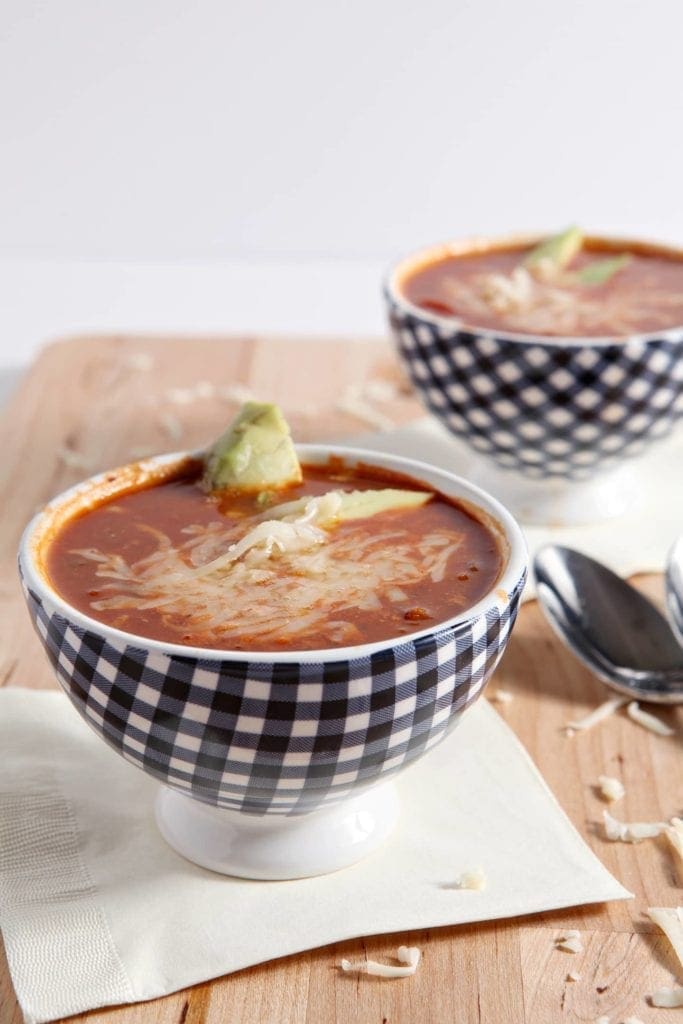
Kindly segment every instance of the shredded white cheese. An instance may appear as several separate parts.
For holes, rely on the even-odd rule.
[[[647,912],[652,921],[663,931],[671,944],[675,954],[683,968],[683,907],[675,908],[648,908]]]
[[[310,499],[299,516],[280,519],[268,519],[257,524],[238,541],[230,545],[226,552],[196,570],[194,575],[204,575],[225,568],[248,552],[255,552],[257,548],[263,557],[270,559],[274,552],[293,553],[305,551],[325,542],[329,535],[314,525],[315,521],[332,519],[342,502],[338,492],[330,492],[320,497]]]
[[[179,405],[190,405],[195,399],[195,395],[192,388],[168,388],[164,396],[169,403]]]
[[[138,446],[132,446],[128,451],[128,456],[130,459],[135,461],[144,459],[153,454],[153,448],[148,445],[142,445]]]
[[[365,422],[381,431],[389,431],[395,426],[394,421],[383,413],[359,398],[342,398],[336,404],[337,409]]]
[[[491,693],[489,697],[490,701],[503,704],[508,704],[512,702],[514,698],[513,694],[503,689],[498,688]]]
[[[568,722],[566,728],[576,731],[584,731],[591,728],[612,715],[621,707],[627,703],[628,698],[614,697],[603,703],[582,719]]]
[[[664,833],[678,856],[683,863],[683,819],[677,817],[673,817],[665,829]]]
[[[126,355],[123,360],[125,366],[130,369],[137,372],[148,372],[154,367],[154,359],[149,353],[143,352],[133,352]]]
[[[581,974],[577,972],[571,972],[567,974],[566,980],[572,982],[577,982],[581,980]]]
[[[71,448],[64,446],[60,446],[57,450],[57,456],[64,465],[71,469],[89,472],[95,468],[95,463],[89,458],[83,454]]]
[[[386,964],[371,960],[355,964],[347,959],[341,959],[340,966],[343,972],[365,973],[374,976],[388,978],[399,978],[408,977],[415,974],[421,955],[420,950],[416,947],[400,946],[397,952],[397,958],[400,964]]]
[[[583,952],[584,948],[581,941],[579,931],[574,929],[564,931],[563,935],[555,939],[555,948],[575,954]]]
[[[519,312],[528,310],[531,304],[534,290],[534,282],[528,271],[523,267],[516,267],[509,276],[498,273],[483,274],[480,280],[481,294],[492,309],[499,313]]]
[[[674,1008],[683,1007],[683,987],[675,987],[673,988],[661,988],[652,993],[650,999],[653,1006],[667,1008]]]
[[[609,1017],[605,1016],[601,1016],[595,1020],[594,1024],[610,1024],[610,1020]]]
[[[507,329],[536,334],[597,336],[616,333],[627,335],[638,331],[638,324],[643,316],[662,327],[681,319],[681,296],[668,294],[663,288],[651,287],[645,294],[622,285],[614,289],[577,288],[572,273],[558,274],[558,267],[548,261],[538,261],[533,267],[533,277],[524,266],[513,267],[508,273],[490,272],[451,276],[444,284],[444,297],[460,318],[470,323],[480,323],[483,317],[489,318],[492,310],[505,317]]]
[[[611,803],[621,799],[625,793],[625,789],[621,781],[617,778],[601,775],[598,780],[599,789],[604,799]]]
[[[481,867],[477,867],[473,869],[462,873],[452,887],[461,890],[483,891],[486,887],[487,883],[486,875]]]
[[[174,442],[178,442],[182,439],[183,433],[183,428],[181,423],[177,416],[170,412],[162,412],[159,417],[159,421],[161,426],[169,437]]]
[[[639,822],[627,823],[617,820],[607,810],[603,811],[604,827],[606,838],[612,841],[618,841],[630,843],[635,843],[645,839],[659,836],[667,827],[667,822]]]
[[[395,425],[394,421],[375,406],[372,402],[383,401],[387,398],[386,392],[380,390],[379,394],[383,397],[378,398],[378,393],[376,385],[381,382],[351,383],[343,392],[336,404],[336,408],[366,422],[380,430],[391,430]]]
[[[368,536],[362,524],[346,523],[344,531],[324,531],[319,524],[334,518],[332,507],[340,495],[330,492],[307,501],[290,519],[262,519],[248,530],[243,519],[228,519],[223,523],[189,525],[181,530],[187,539],[175,544],[160,530],[141,527],[155,539],[155,549],[143,558],[129,563],[120,555],[93,548],[77,552],[95,563],[100,595],[91,605],[94,610],[155,609],[173,627],[179,621],[190,627],[198,643],[209,646],[218,642],[227,645],[249,633],[264,641],[293,642],[312,633],[324,635],[326,642],[338,647],[361,642],[362,636],[352,617],[358,609],[372,613],[382,608],[388,592],[417,584],[426,577],[440,578],[463,539],[459,532],[440,527],[416,539],[411,530],[394,524]],[[260,599],[254,600],[255,587]]]
[[[201,400],[209,400],[215,398],[217,394],[217,389],[215,385],[209,381],[203,380],[196,383],[194,388],[194,392],[197,398]]]
[[[400,397],[400,393],[395,385],[387,380],[376,379],[366,381],[363,386],[364,393],[367,398],[372,401],[383,402],[390,402]]]
[[[627,713],[631,719],[650,731],[662,736],[666,737],[674,735],[675,730],[665,724],[659,719],[653,715],[642,710],[637,702],[634,701],[628,704]]]
[[[240,405],[256,399],[254,391],[245,385],[239,384],[235,384],[219,389],[219,396],[228,402]]]
[[[638,1018],[633,1017],[629,1017],[624,1020],[623,1024],[643,1024],[643,1022]]]

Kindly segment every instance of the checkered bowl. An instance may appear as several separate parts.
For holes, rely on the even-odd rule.
[[[500,247],[501,241],[474,240],[425,249],[403,260],[389,273],[384,292],[390,323],[400,356],[423,403],[450,431],[502,469],[535,481],[589,481],[667,434],[683,412],[683,327],[627,338],[553,338],[478,328],[416,307],[403,296],[400,284],[416,269],[451,254]],[[506,239],[507,244],[533,244],[537,239]]]
[[[476,605],[441,624],[397,639],[351,647],[307,652],[249,653],[193,648],[132,635],[103,624],[70,606],[51,586],[44,567],[44,551],[60,522],[98,496],[115,493],[125,479],[125,469],[96,477],[54,499],[28,526],[21,542],[19,567],[28,607],[36,629],[61,686],[86,722],[126,759],[178,793],[214,808],[260,817],[307,815],[358,795],[368,787],[388,780],[444,738],[482,691],[506,645],[515,618],[526,571],[526,550],[518,525],[498,502],[463,480],[425,464],[383,454],[332,447],[299,446],[304,463],[320,463],[337,454],[350,465],[360,461],[406,474],[441,492],[476,506],[498,537],[505,556],[504,569],[494,588]],[[179,459],[176,455],[149,460],[149,469]]]

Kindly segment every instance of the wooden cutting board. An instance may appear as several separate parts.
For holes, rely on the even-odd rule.
[[[288,1024],[355,1021],[392,1024],[587,1022],[606,1013],[614,1024],[631,1015],[660,1024],[675,1024],[682,1011],[649,1008],[644,996],[682,976],[668,943],[643,914],[647,906],[675,906],[682,902],[683,873],[662,839],[631,845],[606,842],[598,825],[604,806],[594,788],[600,773],[623,777],[627,792],[616,813],[625,820],[661,820],[683,811],[682,709],[661,711],[659,716],[680,731],[670,739],[654,736],[620,714],[589,732],[566,738],[561,727],[605,699],[605,688],[557,643],[534,601],[522,608],[510,646],[495,681],[515,696],[511,703],[497,706],[531,754],[566,813],[607,868],[636,896],[634,900],[499,922],[350,941],[275,961],[148,1003],[71,1018],[97,1024]],[[339,439],[374,429],[370,418],[402,425],[422,413],[382,340],[235,337],[221,339],[124,337],[80,337],[47,347],[26,376],[0,422],[3,513],[0,525],[0,684],[50,688],[56,684],[26,615],[16,578],[15,561],[18,539],[27,520],[47,499],[83,477],[146,453],[202,446],[218,433],[247,393],[281,403],[299,440]],[[420,946],[425,956],[414,978],[392,982],[340,974],[339,958],[390,957],[401,943]],[[0,1024],[22,1022],[0,946]],[[565,928],[579,928],[586,952],[579,955],[557,953],[552,941]],[[658,601],[662,578],[650,577],[640,583]],[[579,982],[566,981],[571,971],[581,974]],[[515,885],[515,867],[511,863],[509,885]]]

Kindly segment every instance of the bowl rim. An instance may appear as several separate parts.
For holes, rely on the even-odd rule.
[[[85,614],[66,601],[51,584],[36,557],[51,522],[63,507],[86,495],[89,489],[108,480],[117,470],[107,470],[81,481],[57,495],[30,520],[22,535],[19,547],[19,568],[27,587],[49,602],[56,612],[70,623],[132,647],[171,657],[193,658],[200,661],[247,662],[254,664],[302,664],[353,661],[474,621],[496,606],[504,608],[509,605],[514,591],[526,577],[528,566],[528,551],[521,529],[509,511],[489,493],[455,474],[419,460],[372,450],[343,445],[313,444],[297,444],[296,448],[305,463],[307,458],[322,462],[331,456],[339,456],[355,464],[394,469],[464,502],[469,502],[489,516],[499,528],[504,542],[508,545],[507,560],[499,576],[487,593],[475,604],[444,621],[402,636],[351,646],[298,651],[242,651],[192,646],[158,640],[115,628]],[[129,465],[147,473],[197,456],[198,452],[175,452],[151,457]]]
[[[683,323],[654,332],[635,332],[629,335],[587,336],[554,336],[510,331],[488,327],[478,327],[454,316],[441,315],[413,304],[400,290],[399,285],[409,272],[443,258],[493,250],[532,246],[549,236],[545,233],[533,232],[483,236],[474,236],[426,245],[414,250],[393,261],[383,276],[383,291],[387,300],[417,318],[450,332],[463,331],[477,336],[528,345],[552,347],[593,347],[624,346],[628,344],[648,344],[661,341],[683,344]],[[605,246],[616,250],[626,248],[643,251],[683,261],[683,247],[661,242],[609,234],[585,234],[584,238],[587,242]]]

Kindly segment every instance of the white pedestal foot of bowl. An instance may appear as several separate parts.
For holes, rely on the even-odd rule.
[[[472,466],[469,475],[470,480],[492,493],[506,506],[519,521],[528,525],[565,526],[586,524],[616,517],[637,507],[642,493],[635,468],[630,464],[603,471],[593,479],[585,481],[548,478],[541,480],[530,479],[482,461]]]
[[[379,847],[394,829],[400,812],[398,798],[393,783],[383,783],[337,804],[302,816],[267,815],[256,816],[211,806],[166,787],[160,788],[156,801],[156,820],[163,837],[179,854],[198,865],[220,873],[251,879],[272,880],[294,879],[329,873],[357,862]]]

